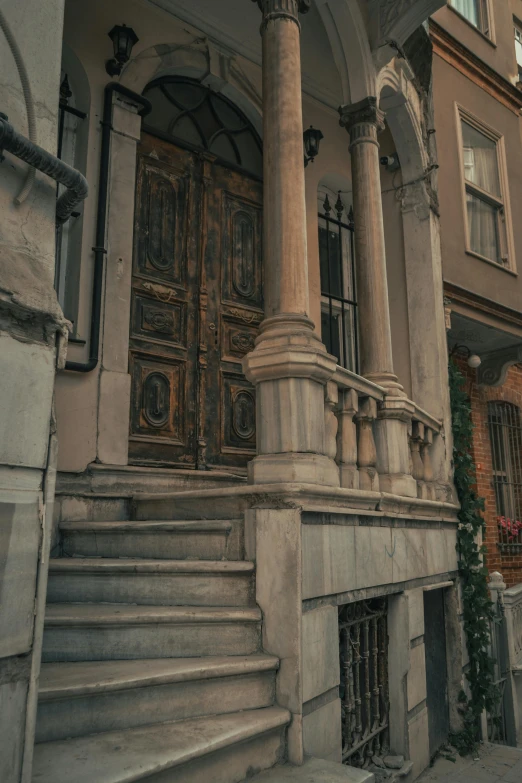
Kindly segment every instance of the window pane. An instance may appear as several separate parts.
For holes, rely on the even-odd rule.
[[[515,25],[514,31],[515,35],[515,46],[516,60],[519,67],[519,73],[522,66],[522,30]]]
[[[319,229],[319,240],[321,283],[321,292],[339,297],[342,296],[340,252],[339,235],[337,229],[332,231],[333,225],[328,229],[321,227]]]
[[[328,353],[336,357],[338,364],[342,364],[341,359],[340,345],[341,325],[341,314],[333,312],[330,316],[328,305],[323,305],[324,308],[321,314],[321,329],[322,341],[326,347]]]
[[[496,142],[489,138],[463,120],[462,125],[464,168],[464,174],[467,181],[476,185],[487,192],[499,198],[501,195],[498,166],[497,147]]]
[[[480,0],[451,0],[451,5],[469,21],[475,26],[480,29]]]
[[[499,263],[501,262],[499,243],[498,220],[498,208],[491,205],[474,195],[468,192],[466,195],[469,232],[470,236],[470,246],[473,251],[489,259]]]

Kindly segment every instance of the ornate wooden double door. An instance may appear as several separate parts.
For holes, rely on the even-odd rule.
[[[262,220],[262,186],[258,181],[216,163],[212,155],[184,150],[152,136],[144,135],[139,148],[137,181],[129,363],[132,380],[129,457],[132,464],[188,468],[242,468],[255,454],[255,391],[242,373],[241,360],[251,350],[263,315],[263,291],[261,242]]]

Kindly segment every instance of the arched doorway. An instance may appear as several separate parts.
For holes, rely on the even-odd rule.
[[[252,348],[263,313],[261,232],[262,228],[262,149],[260,139],[246,116],[229,100],[194,80],[182,77],[164,77],[151,83],[143,93],[153,104],[138,149],[129,367],[132,379],[129,459],[132,464],[186,468],[243,468],[255,454],[255,392],[242,373],[241,360]]]

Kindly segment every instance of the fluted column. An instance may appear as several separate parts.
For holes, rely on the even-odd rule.
[[[339,485],[339,473],[325,443],[324,386],[334,373],[337,360],[328,354],[315,332],[309,313],[302,111],[299,14],[309,10],[311,0],[254,0],[262,11],[261,35],[263,39],[264,217],[265,316],[254,351],[244,359],[244,372],[257,388],[257,430],[258,456],[249,467],[250,480],[255,483],[298,481],[334,485]]]
[[[416,496],[417,490],[416,483],[410,473],[410,460],[408,435],[413,409],[394,373],[389,309],[379,156],[378,130],[383,127],[384,115],[378,107],[376,98],[370,96],[357,103],[340,108],[340,124],[348,130],[350,138],[353,200],[355,231],[354,235],[357,270],[357,290],[361,371],[362,375],[385,388],[387,393],[383,402],[379,404],[377,419],[374,426],[377,451],[377,469],[379,473],[381,490],[399,495]]]

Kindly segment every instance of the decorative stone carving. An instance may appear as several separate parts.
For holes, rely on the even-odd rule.
[[[271,19],[283,16],[297,18],[297,13],[306,13],[310,10],[311,4],[311,0],[251,0],[257,3],[260,9],[263,12],[266,22],[270,17]]]
[[[356,103],[343,106],[339,108],[340,120],[340,125],[347,128],[351,138],[352,143],[361,136],[376,136],[376,130],[384,128],[384,113],[378,108],[376,97],[369,96]]]
[[[508,369],[515,364],[522,363],[522,345],[516,345],[493,353],[482,358],[482,362],[478,370],[478,381],[480,385],[497,386],[502,385],[505,381]]]

